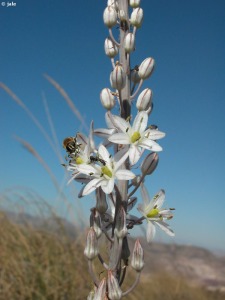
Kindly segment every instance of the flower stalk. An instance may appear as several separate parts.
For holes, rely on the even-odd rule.
[[[147,241],[151,242],[155,234],[156,225],[171,237],[175,234],[165,221],[170,220],[173,216],[172,209],[162,208],[165,196],[165,192],[161,189],[151,200],[144,185],[145,178],[153,174],[158,164],[159,157],[158,152],[163,151],[158,141],[165,136],[164,132],[160,131],[156,125],[148,125],[148,119],[153,106],[152,101],[152,91],[148,88],[140,92],[143,82],[149,78],[154,70],[155,62],[153,58],[148,57],[139,65],[130,66],[132,54],[136,49],[136,36],[143,23],[143,10],[140,6],[140,0],[107,0],[107,6],[103,13],[103,21],[108,30],[108,36],[104,43],[105,53],[111,61],[113,69],[110,75],[111,88],[104,87],[99,95],[102,106],[106,109],[105,120],[108,128],[95,129],[92,121],[89,136],[79,133],[74,137],[70,137],[64,140],[64,147],[67,151],[68,159],[67,169],[72,172],[72,179],[83,184],[78,197],[83,197],[94,192],[96,199],[95,206],[91,209],[90,220],[90,229],[87,236],[87,241],[84,253],[88,260],[89,269],[95,288],[89,295],[94,299],[119,299],[132,291],[138,283],[144,264],[144,252],[139,241],[136,242],[133,250],[131,260],[128,239],[133,228],[147,221],[147,231],[146,235]],[[136,271],[136,279],[128,290],[122,292],[122,286],[129,267]],[[94,263],[97,258],[105,269],[107,275],[100,281],[94,270]],[[138,205],[138,216],[130,214],[139,199],[133,196],[140,188],[143,203]],[[100,245],[102,241],[108,251],[109,261],[105,261],[100,253]],[[96,147],[94,139],[95,134],[102,139],[100,145]],[[115,39],[114,30],[119,25],[119,38]],[[117,99],[120,115],[115,114],[113,110],[118,112],[116,105]],[[137,105],[130,106],[135,100]]]

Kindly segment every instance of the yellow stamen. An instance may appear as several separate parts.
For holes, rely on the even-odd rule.
[[[155,208],[154,208],[151,210],[150,211],[147,215],[148,218],[152,218],[157,217],[159,213],[159,209]]]
[[[131,137],[131,142],[134,143],[140,139],[141,137],[140,133],[136,131],[136,133],[135,131]]]
[[[82,158],[81,157],[77,157],[76,160],[76,164],[83,164],[84,162]]]
[[[110,178],[112,178],[112,173],[108,167],[107,166],[103,166],[101,169],[102,173],[105,175],[106,175]]]

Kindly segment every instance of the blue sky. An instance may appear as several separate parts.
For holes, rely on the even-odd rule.
[[[224,157],[225,141],[225,57],[225,2],[221,0],[195,0],[187,1],[173,0],[143,1],[141,6],[144,10],[144,20],[142,28],[137,32],[136,50],[131,59],[132,66],[138,64],[147,57],[152,56],[156,62],[156,67],[152,77],[143,85],[153,90],[154,110],[150,117],[150,123],[159,125],[160,130],[167,132],[166,138],[160,141],[164,151],[160,153],[160,161],[157,170],[147,181],[150,195],[154,195],[160,188],[165,188],[168,206],[176,207],[176,217],[171,223],[176,233],[174,242],[193,244],[216,249],[224,249],[225,241],[225,202],[223,190],[225,179],[225,161]],[[0,38],[1,42],[0,55],[0,80],[10,88],[29,108],[50,134],[50,130],[43,104],[43,94],[47,100],[52,119],[60,142],[66,137],[74,134],[81,129],[80,123],[74,116],[61,96],[42,75],[49,74],[64,88],[86,120],[88,125],[93,118],[96,128],[105,126],[104,111],[100,104],[99,95],[102,88],[109,87],[110,62],[104,53],[104,41],[107,35],[107,30],[102,21],[102,15],[107,1],[65,1],[21,0],[15,1],[16,7],[0,7]],[[23,111],[4,91],[0,90],[1,109],[0,114],[1,151],[0,192],[12,186],[24,186],[32,188],[54,205],[60,205],[53,185],[46,172],[36,160],[20,146],[12,136],[16,135],[29,142],[48,163],[60,183],[64,181],[64,172],[53,152],[39,131]],[[81,199],[81,204],[84,210],[91,207],[94,199]],[[164,240],[164,234],[159,233],[158,238]],[[70,201],[75,202],[77,196],[73,196]]]

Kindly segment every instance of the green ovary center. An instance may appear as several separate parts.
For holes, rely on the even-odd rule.
[[[136,133],[135,131],[131,137],[131,142],[134,143],[140,139],[141,137],[140,133],[136,131]]]
[[[76,160],[76,164],[80,164],[84,163],[83,159],[81,157],[77,157]]]
[[[112,178],[112,173],[108,167],[107,166],[103,166],[101,169],[102,173],[110,178]]]
[[[151,210],[150,211],[147,215],[148,218],[153,218],[158,216],[159,212],[160,211],[156,208],[154,208]]]

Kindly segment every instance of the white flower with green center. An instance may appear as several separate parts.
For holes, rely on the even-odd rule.
[[[155,225],[157,225],[166,233],[171,236],[175,235],[173,231],[169,226],[164,220],[168,220],[173,218],[173,215],[171,209],[162,209],[162,206],[164,202],[165,198],[165,194],[164,190],[160,190],[159,193],[154,196],[152,200],[150,198],[147,191],[144,186],[143,184],[141,187],[142,196],[144,203],[139,205],[138,209],[141,214],[146,218],[147,222],[147,229],[146,233],[147,241],[149,244],[153,239],[154,238],[156,229],[155,230]]]
[[[148,118],[148,114],[144,111],[142,111],[137,114],[132,127],[129,122],[118,116],[110,114],[106,117],[109,119],[108,124],[113,124],[120,132],[114,134],[108,138],[109,141],[117,144],[130,145],[129,150],[129,158],[131,165],[134,165],[140,158],[143,152],[142,148],[156,152],[162,150],[161,146],[160,146],[154,141],[164,137],[166,134],[158,130],[154,129],[147,128]]]
[[[101,160],[95,164],[82,164],[77,166],[77,170],[81,173],[91,176],[92,180],[90,180],[84,188],[82,192],[82,196],[89,194],[93,191],[98,187],[101,186],[102,190],[107,194],[112,193],[114,186],[116,180],[129,180],[134,178],[135,174],[129,170],[123,169],[120,168],[128,156],[128,152],[124,150],[119,151],[115,154],[114,158],[110,155],[107,149],[101,144],[98,150],[98,155]],[[104,161],[104,165],[102,162],[100,161]]]

